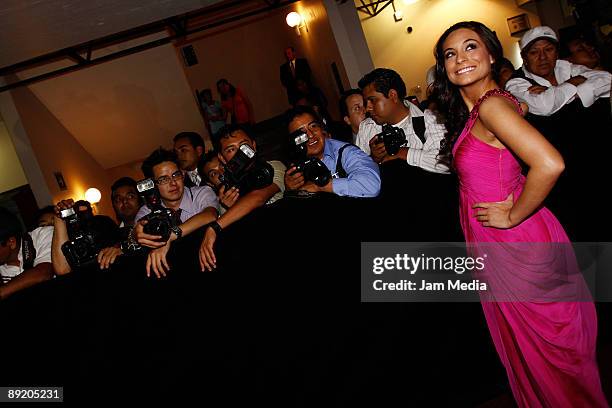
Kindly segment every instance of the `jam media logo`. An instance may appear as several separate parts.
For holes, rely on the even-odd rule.
[[[386,271],[394,270],[407,272],[413,275],[419,271],[432,271],[448,272],[452,271],[458,274],[462,274],[467,271],[481,271],[485,268],[486,253],[481,257],[460,256],[456,257],[430,256],[421,255],[415,257],[408,254],[397,254],[393,257],[374,257],[372,263],[372,272],[377,275],[383,274]]]

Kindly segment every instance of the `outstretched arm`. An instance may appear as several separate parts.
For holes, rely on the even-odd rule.
[[[281,189],[277,185],[273,183],[264,188],[252,191],[237,200],[235,204],[226,211],[217,221],[220,227],[224,229],[245,216],[257,208],[262,206]],[[205,236],[201,245],[199,254],[202,270],[211,270],[216,267],[216,258],[214,254],[214,246],[217,236],[216,230],[209,228],[205,231]]]
[[[53,267],[51,263],[47,262],[43,262],[30,269],[26,270],[5,284],[0,286],[0,300],[4,299],[9,296],[17,292],[44,281],[51,279],[53,276]]]

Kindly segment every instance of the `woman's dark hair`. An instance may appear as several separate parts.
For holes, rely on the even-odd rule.
[[[236,92],[236,91],[235,87],[231,84],[230,84],[228,80],[223,78],[218,80],[216,85],[218,91],[221,96],[221,99],[224,100],[228,99],[228,97],[234,97]],[[220,90],[220,85],[223,84],[227,84],[229,87],[229,95],[223,94]]]
[[[500,42],[495,33],[482,23],[473,21],[463,21],[455,24],[446,30],[438,40],[434,49],[434,56],[436,60],[435,71],[435,80],[433,86],[433,94],[436,95],[439,111],[444,116],[447,132],[441,146],[437,161],[450,167],[452,160],[452,148],[454,143],[463,129],[468,119],[469,113],[457,86],[451,83],[448,78],[444,63],[444,43],[450,34],[455,31],[463,28],[471,30],[478,34],[495,62],[492,65],[492,75],[494,79],[498,78],[499,65],[503,57],[503,50]]]

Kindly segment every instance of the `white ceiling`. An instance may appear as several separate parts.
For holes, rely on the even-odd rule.
[[[146,24],[199,9],[219,2],[219,0],[0,0],[0,67],[11,65],[28,59]]]

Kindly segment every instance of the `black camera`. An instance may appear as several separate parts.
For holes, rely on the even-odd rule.
[[[268,186],[273,183],[274,170],[271,165],[266,162],[257,159],[255,150],[247,144],[241,144],[234,156],[225,165],[223,174],[219,176],[221,183],[225,186],[226,190],[232,187],[236,187],[240,190],[240,194],[243,195],[251,191],[260,189]]]
[[[387,153],[392,156],[398,153],[399,149],[406,144],[407,140],[403,129],[386,124],[382,126],[382,131],[380,134],[376,135],[377,139],[376,143],[384,143]]]
[[[67,229],[69,240],[62,245],[61,249],[67,261],[72,268],[77,268],[93,264],[95,262],[100,249],[97,244],[96,235],[92,227],[93,214],[88,204],[84,204],[89,208],[85,211],[79,211],[80,202],[76,202],[74,207],[63,210],[60,213],[61,218],[65,221]]]
[[[151,212],[141,219],[147,221],[142,231],[147,234],[161,236],[161,241],[167,241],[172,231],[172,228],[176,226],[174,210],[162,206],[161,198],[153,180],[149,178],[137,182],[137,189],[143,199],[144,202],[151,211]]]
[[[331,172],[322,161],[317,158],[307,156],[308,135],[300,129],[290,134],[290,145],[292,152],[293,160],[293,164],[296,168],[296,172],[302,172],[305,180],[315,183],[319,187],[325,186],[331,180]]]

